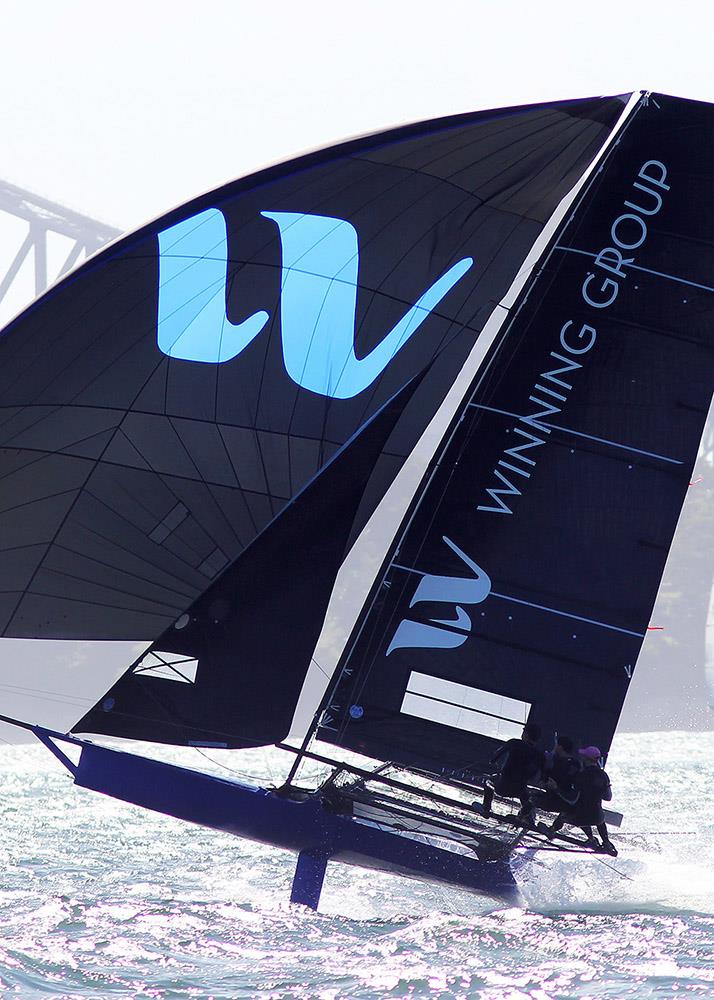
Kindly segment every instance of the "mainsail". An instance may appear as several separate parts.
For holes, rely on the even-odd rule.
[[[547,737],[561,731],[608,750],[646,629],[697,451],[714,384],[713,296],[714,153],[706,140],[714,125],[712,106],[655,95],[633,116],[582,205],[556,243],[496,350],[474,382],[377,581],[347,649],[318,733],[319,738],[382,760],[469,777],[481,776],[498,742],[518,735],[527,719],[541,724]]]

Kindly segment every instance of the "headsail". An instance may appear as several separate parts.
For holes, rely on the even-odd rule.
[[[497,742],[518,734],[527,719],[608,749],[647,626],[714,387],[714,253],[710,231],[714,212],[714,155],[707,139],[714,127],[712,106],[655,95],[632,120],[520,306],[500,345],[479,374],[385,566],[342,660],[339,684],[323,715],[319,738],[371,756],[438,771],[481,774]]]
[[[90,732],[176,744],[205,744],[238,747],[267,745],[287,736],[294,708],[325,614],[333,583],[344,555],[357,506],[376,459],[417,386],[409,384],[377,413],[234,563],[152,645],[74,728],[78,732]]]
[[[372,488],[377,499],[435,410],[492,308],[513,278],[544,222],[605,141],[623,105],[620,98],[602,98],[458,116],[365,137],[282,164],[203,196],[114,244],[59,284],[8,327],[0,340],[0,474],[2,478],[0,635],[33,639],[151,640],[164,631],[247,546],[369,417],[438,356],[377,466]]]

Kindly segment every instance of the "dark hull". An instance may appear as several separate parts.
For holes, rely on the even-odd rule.
[[[316,908],[327,860],[442,884],[512,903],[519,902],[519,893],[507,860],[482,861],[471,855],[456,853],[367,825],[347,816],[334,814],[317,794],[296,802],[264,788],[238,783],[184,768],[72,739],[68,741],[81,746],[81,758],[74,766],[54,742],[60,735],[36,728],[35,733],[74,774],[75,784],[173,817],[294,852],[300,855],[291,899]]]

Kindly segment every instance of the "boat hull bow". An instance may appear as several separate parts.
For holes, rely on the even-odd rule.
[[[469,853],[457,853],[335,813],[318,793],[295,800],[265,788],[236,782],[190,769],[73,739],[82,746],[79,763],[73,769],[75,784],[166,815],[290,851],[300,856],[291,899],[316,909],[327,860],[446,885],[514,904],[520,902],[520,895],[507,859],[481,860]],[[50,734],[45,730],[43,742],[50,745]]]

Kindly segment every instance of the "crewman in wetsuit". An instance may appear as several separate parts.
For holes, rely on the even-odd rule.
[[[528,823],[532,818],[534,809],[527,784],[537,781],[544,764],[544,756],[538,745],[541,735],[540,725],[529,723],[524,727],[521,739],[511,739],[498,749],[490,763],[494,767],[502,761],[500,772],[493,782],[489,781],[485,783],[482,811],[484,816],[489,817],[494,793],[507,798],[518,798],[522,806],[517,816]]]
[[[543,776],[546,780],[546,791],[537,793],[532,797],[535,805],[543,811],[561,813],[566,806],[574,803],[578,797],[573,781],[583,767],[575,752],[573,740],[565,735],[558,736],[553,752],[545,752],[545,764]]]
[[[586,834],[588,847],[598,848],[601,846],[593,835],[592,826],[596,825],[602,840],[602,848],[611,855],[617,856],[617,850],[610,841],[601,802],[612,800],[611,784],[608,775],[600,766],[601,753],[597,747],[590,746],[578,751],[583,763],[583,769],[574,777],[572,782],[578,797],[556,819],[550,827],[542,827],[548,837],[559,831],[565,823],[581,827]]]

